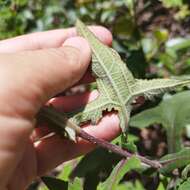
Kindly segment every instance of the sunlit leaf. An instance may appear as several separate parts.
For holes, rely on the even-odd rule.
[[[172,38],[174,39],[170,39],[166,44],[166,48],[169,48],[173,50],[174,51],[176,51],[187,48],[190,48],[190,39],[188,38]]]
[[[69,186],[68,190],[82,190],[83,188],[82,182],[81,179],[77,178],[75,178],[74,182],[71,182],[70,181]],[[61,188],[60,190],[62,190]]]
[[[58,176],[58,178],[62,180],[67,181],[69,180],[69,177],[72,171],[73,167],[73,162],[71,161],[69,162],[64,164],[63,168],[62,169],[62,170]]]
[[[177,190],[189,190],[190,188],[190,179],[188,179],[188,180],[181,184]]]
[[[163,2],[164,6],[169,7],[173,7],[180,6],[184,3],[183,2],[182,0],[160,0]]]

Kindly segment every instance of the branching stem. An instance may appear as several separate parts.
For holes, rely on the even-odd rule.
[[[77,136],[82,138],[90,142],[95,145],[99,146],[115,153],[123,157],[129,158],[130,157],[135,156],[139,158],[143,163],[148,165],[154,168],[158,169],[162,167],[162,166],[159,161],[154,160],[150,160],[140,155],[131,153],[126,150],[122,149],[118,146],[110,143],[102,139],[97,138],[87,133],[81,128],[68,119],[63,113],[59,112],[58,111],[51,107],[45,106],[40,111],[38,115],[39,120],[43,120],[48,123],[55,124],[50,126],[52,127],[50,128],[57,130],[63,131],[65,128],[65,126],[69,126],[71,128],[76,132]],[[56,126],[55,128],[53,127]]]

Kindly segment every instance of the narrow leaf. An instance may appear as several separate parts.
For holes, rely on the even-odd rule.
[[[189,80],[183,80],[185,81],[174,79],[154,79],[150,80],[137,80],[136,84],[135,82],[135,87],[133,88],[134,94],[134,96],[138,96],[143,95],[148,98],[150,99],[155,96],[159,96],[158,95],[163,93],[174,89],[180,86],[187,85],[189,84]]]

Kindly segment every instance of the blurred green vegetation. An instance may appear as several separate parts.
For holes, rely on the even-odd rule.
[[[111,30],[114,36],[113,46],[121,54],[124,59],[128,60],[128,65],[129,67],[137,77],[152,77],[156,75],[166,76],[172,74],[188,74],[189,70],[190,60],[187,55],[187,50],[190,45],[190,40],[188,35],[190,30],[188,26],[190,23],[189,19],[190,13],[188,1],[176,0],[150,0],[146,1],[140,0],[138,1],[132,0],[61,0],[47,1],[40,0],[0,0],[0,39],[7,38],[27,33],[52,29],[57,28],[64,28],[73,26],[77,17],[89,24],[100,24],[105,26]],[[146,73],[147,69],[151,69],[152,72]]]
[[[52,0],[0,0],[0,39],[4,39],[28,33],[53,29],[70,27],[74,25],[77,17],[88,24],[99,24],[107,27],[112,33],[114,38],[113,42],[113,46],[120,54],[122,58],[136,77],[142,78],[171,77],[175,75],[175,77],[189,77],[190,70],[190,1],[188,0]],[[75,176],[84,178],[84,189],[89,190],[95,190],[99,182],[105,180],[109,175],[113,167],[120,160],[117,156],[102,150],[99,150],[92,153],[95,159],[89,154],[83,158],[79,165],[81,168]],[[116,189],[137,189],[148,189],[153,190],[178,189],[182,190],[189,186],[189,178],[185,181],[180,178],[167,177],[146,170],[138,172],[136,171],[123,177],[122,182]],[[140,131],[129,131],[131,136],[136,137],[130,142],[135,142],[140,153],[147,153],[154,158],[158,158],[168,152],[164,149],[161,155],[155,153],[155,150],[142,148],[142,136],[139,137]],[[59,178],[66,181],[69,180],[69,175],[73,167],[73,163],[64,165],[63,171],[59,174]],[[160,99],[152,104],[148,102],[146,105],[135,111],[138,112],[157,103]],[[30,189],[36,189],[32,185]],[[113,141],[118,143],[119,141]]]
[[[150,77],[161,76],[166,77],[169,75],[189,74],[190,59],[188,59],[188,53],[187,51],[190,45],[189,33],[190,15],[189,5],[188,1],[176,0],[140,0],[138,1],[132,0],[53,0],[55,1],[44,0],[0,0],[0,39],[7,38],[32,32],[41,31],[58,28],[64,28],[73,26],[77,17],[89,24],[100,24],[105,26],[111,30],[114,36],[113,46],[122,56],[124,60],[126,60],[129,67],[137,77]]]

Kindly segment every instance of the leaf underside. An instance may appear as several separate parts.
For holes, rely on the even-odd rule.
[[[92,50],[92,74],[95,76],[99,95],[97,99],[86,105],[82,112],[75,115],[72,119],[78,125],[85,122],[89,121],[93,124],[95,124],[101,119],[103,111],[108,111],[114,110],[118,111],[120,122],[120,126],[124,132],[127,127],[131,109],[131,103],[137,96],[142,95],[148,98],[151,98],[159,94],[175,88],[179,86],[188,84],[190,80],[163,79],[143,80],[138,80],[134,78],[132,74],[129,70],[126,65],[121,59],[118,53],[114,50],[103,44],[80,20],[77,20],[76,26],[78,34],[86,39],[89,43]]]

